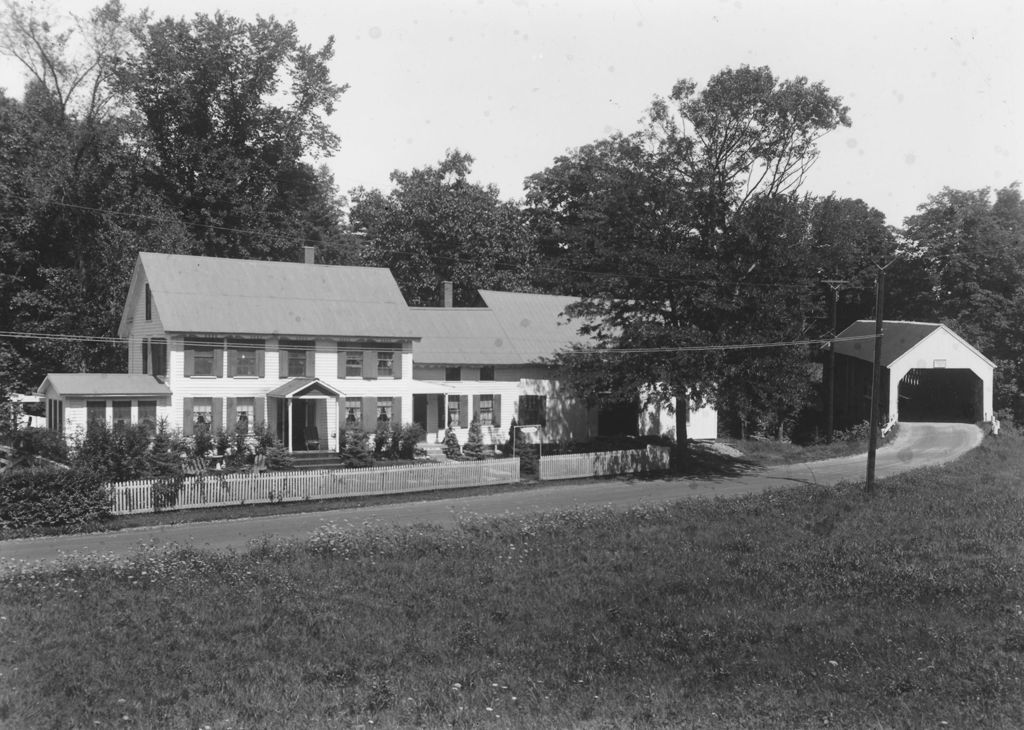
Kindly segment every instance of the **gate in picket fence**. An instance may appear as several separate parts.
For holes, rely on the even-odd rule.
[[[226,506],[408,493],[516,483],[520,478],[519,459],[495,459],[476,462],[389,466],[354,469],[338,469],[280,472],[219,474],[215,472],[183,478],[176,496],[160,505],[160,511]],[[166,493],[158,478],[109,484],[112,503],[112,514],[119,515],[154,512],[154,491]]]
[[[539,457],[538,478],[542,480],[549,480],[635,474],[668,470],[669,464],[670,448],[650,445],[644,449],[543,456]]]

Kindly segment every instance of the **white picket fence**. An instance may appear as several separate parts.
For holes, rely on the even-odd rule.
[[[543,456],[539,458],[538,477],[542,480],[549,480],[633,474],[665,470],[669,467],[670,448],[661,446],[649,446],[644,450],[634,450]]]
[[[346,469],[227,474],[220,475],[213,471],[201,477],[186,477],[173,505],[164,505],[162,510],[174,510],[252,504],[394,494],[505,484],[520,481],[519,459],[495,459],[484,461]],[[113,484],[109,486],[113,504],[112,513],[118,515],[154,512],[153,484],[159,480],[149,479]]]

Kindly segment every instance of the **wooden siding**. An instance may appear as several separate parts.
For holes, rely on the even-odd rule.
[[[152,301],[151,318],[148,322],[145,318],[145,302],[146,280],[141,274],[135,294],[135,301],[126,302],[126,307],[130,307],[132,312],[127,338],[128,342],[127,373],[132,374],[143,374],[141,349],[144,339],[151,338],[166,337],[160,318],[158,305],[155,296]],[[152,373],[152,363],[150,359],[149,368]]]

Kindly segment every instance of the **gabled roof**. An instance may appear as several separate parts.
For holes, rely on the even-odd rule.
[[[416,364],[489,365],[534,363],[576,343],[585,343],[587,339],[578,334],[579,323],[562,316],[565,308],[578,300],[573,297],[480,290],[486,306],[482,308],[411,308],[413,321],[422,338],[414,347]]]
[[[317,378],[301,377],[294,377],[267,393],[267,397],[288,398],[294,398],[309,394],[325,395],[337,397],[345,394]]]
[[[941,323],[925,323],[921,322],[884,320],[881,354],[881,365],[888,367],[930,335],[939,330],[944,330],[989,364],[994,364],[957,334]],[[874,340],[875,324],[874,320],[858,320],[838,334],[838,338],[863,337],[867,339],[835,343],[835,353],[841,354],[872,362],[874,357]]]
[[[108,373],[49,373],[38,389],[39,394],[45,394],[49,386],[63,397],[74,396],[88,397],[95,396],[113,397],[118,396],[146,396],[157,397],[170,395],[170,388],[151,375]]]
[[[170,254],[140,253],[133,278],[132,292],[136,291],[141,273],[148,283],[165,332],[267,335],[382,337],[414,339],[418,336],[410,322],[409,309],[390,271],[384,268],[356,267],[232,259]],[[126,335],[128,311],[127,306],[122,323],[122,336]]]

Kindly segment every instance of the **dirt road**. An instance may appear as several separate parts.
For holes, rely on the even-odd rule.
[[[322,512],[141,528],[115,532],[0,541],[0,570],[19,570],[29,566],[55,565],[65,559],[94,555],[125,556],[142,546],[189,545],[208,550],[244,549],[250,541],[267,537],[272,539],[303,538],[325,523],[452,524],[458,519],[475,516],[494,516],[550,512],[588,506],[604,506],[623,510],[639,504],[672,501],[688,498],[730,496],[754,493],[795,483],[833,484],[864,480],[866,456],[861,455],[824,461],[754,470],[737,476],[648,480],[604,480],[591,483],[552,484],[544,487],[489,495],[387,505]],[[876,473],[879,479],[910,469],[946,463],[977,446],[984,436],[976,426],[965,424],[901,424],[896,442],[877,451]]]

